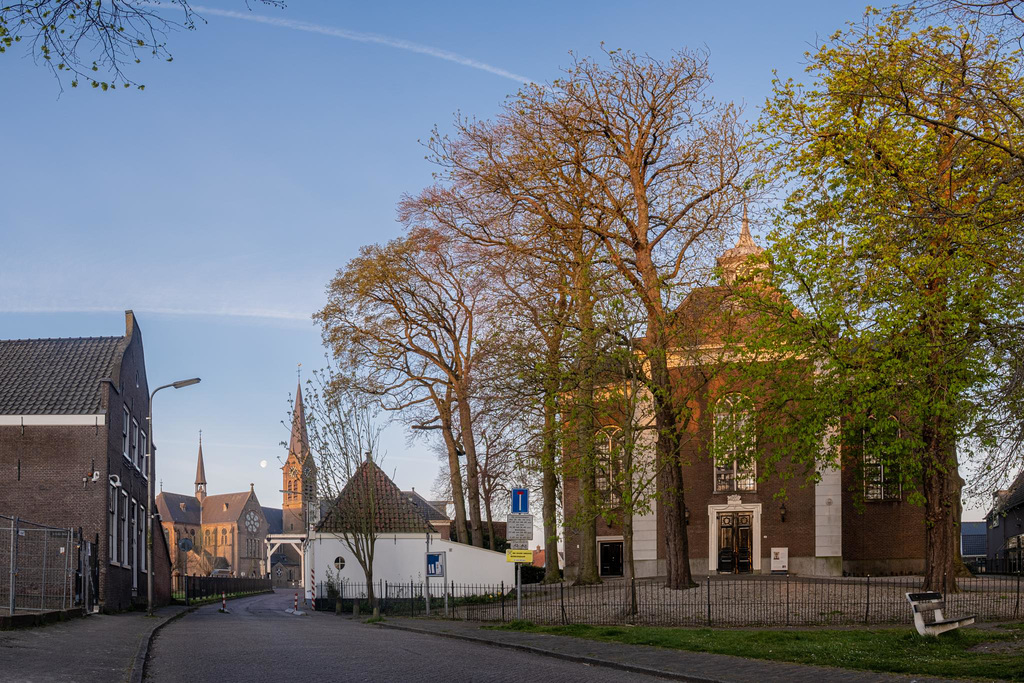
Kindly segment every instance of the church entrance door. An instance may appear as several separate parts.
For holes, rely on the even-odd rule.
[[[738,512],[718,512],[719,541],[718,546],[718,573],[748,573],[752,571],[753,544],[752,529],[752,512],[740,511]]]

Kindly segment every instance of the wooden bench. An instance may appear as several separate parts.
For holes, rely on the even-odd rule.
[[[923,636],[937,636],[944,632],[975,623],[975,615],[952,619],[945,619],[943,615],[945,604],[941,594],[937,592],[923,592],[921,593],[906,593],[906,597],[912,606],[915,626],[919,634]]]

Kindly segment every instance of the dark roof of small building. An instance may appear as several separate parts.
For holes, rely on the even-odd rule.
[[[210,495],[203,500],[203,524],[216,523],[235,522],[244,508],[252,492],[244,492]]]
[[[269,534],[278,534],[283,533],[283,510],[278,508],[262,507],[263,514],[267,521]]]
[[[114,377],[114,366],[123,352],[124,337],[91,337],[83,338],[0,340],[0,414],[11,415],[52,414],[57,415],[89,415],[102,413],[102,392],[101,379]]]
[[[357,469],[317,527],[317,531],[340,532],[359,527],[362,513],[366,506],[374,505],[374,526],[376,533],[420,533],[437,531],[424,517],[417,506],[412,503],[380,468],[371,461],[364,461]]]
[[[1024,505],[1024,469],[1021,472],[1007,490],[1007,493],[996,501],[986,517],[990,518],[992,514],[1002,511],[1007,511]]]
[[[162,520],[178,524],[200,525],[201,517],[199,502],[194,496],[167,492],[161,492],[156,499],[157,508]]]
[[[436,507],[413,490],[409,491],[401,491],[401,494],[407,498],[409,502],[414,505],[426,521],[449,521],[448,516],[436,508]]]

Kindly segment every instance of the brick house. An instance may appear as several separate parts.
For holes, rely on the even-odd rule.
[[[728,306],[726,285],[695,289],[677,309],[680,347],[669,351],[669,366],[680,385],[704,386],[693,393],[688,404],[693,420],[681,451],[691,571],[696,575],[726,572],[770,573],[773,548],[786,549],[789,572],[804,575],[833,576],[845,574],[909,574],[924,570],[924,508],[909,504],[903,491],[886,476],[882,464],[821,470],[817,483],[805,483],[798,477],[787,482],[785,497],[777,497],[784,485],[778,476],[758,479],[758,461],[772,454],[772,446],[759,437],[762,427],[753,399],[725,385],[723,377],[703,369],[713,365],[724,347],[720,312]],[[615,514],[615,493],[606,473],[615,467],[607,461],[619,428],[610,425],[601,429],[598,441],[599,461],[598,490],[612,513],[597,519],[598,570],[602,576],[621,576],[624,572],[624,541],[620,512]],[[666,520],[655,495],[649,513],[633,516],[634,564],[638,578],[666,574]],[[572,522],[581,501],[579,480],[567,473],[563,485],[566,576],[576,576],[580,560],[580,534]],[[746,258],[764,251],[753,242],[745,215],[738,244],[717,258],[727,286],[744,272]],[[745,457],[716,459],[712,454],[720,451],[718,431],[738,434],[730,448],[744,448]],[[653,472],[654,437],[651,430],[638,437],[637,458],[645,458],[649,474]],[[653,425],[650,409],[640,418]],[[651,486],[656,492],[662,484],[658,477]]]
[[[147,461],[149,393],[141,334],[134,313],[127,311],[124,337],[0,340],[0,468],[4,473],[0,494],[0,511],[42,524],[81,529],[84,539],[96,541],[99,570],[99,601],[104,611],[118,611],[146,601],[145,523],[147,512]],[[156,602],[164,604],[170,599],[170,558],[161,534],[154,539],[154,586]]]

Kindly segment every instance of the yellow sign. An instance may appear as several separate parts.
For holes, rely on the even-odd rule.
[[[533,551],[529,550],[506,550],[506,562],[521,562],[532,563],[533,559]]]

